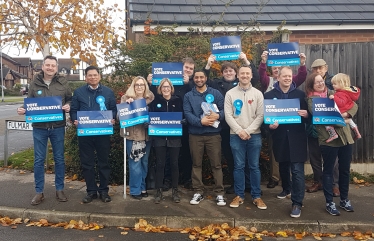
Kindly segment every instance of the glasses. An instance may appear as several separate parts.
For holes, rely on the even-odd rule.
[[[145,84],[135,84],[135,86],[134,84],[135,88],[140,87],[145,87]]]
[[[324,81],[317,81],[313,84],[318,85],[324,84]]]
[[[171,89],[171,86],[163,86],[160,88],[165,89]]]

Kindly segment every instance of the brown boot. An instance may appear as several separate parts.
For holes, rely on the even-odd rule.
[[[31,205],[37,205],[41,203],[44,199],[44,194],[42,193],[37,193],[34,197],[31,202]]]
[[[333,187],[333,196],[335,197],[339,197],[340,195],[340,191],[338,187]]]
[[[354,139],[357,140],[362,138],[357,126],[352,128],[351,128],[355,134],[355,135]]]
[[[60,202],[67,202],[68,200],[66,196],[63,191],[64,190],[59,190],[57,191],[56,192],[56,199]]]
[[[316,183],[312,183],[314,184],[308,188],[307,189],[306,191],[309,193],[317,192],[318,190],[322,190],[322,184],[317,182],[314,182]]]

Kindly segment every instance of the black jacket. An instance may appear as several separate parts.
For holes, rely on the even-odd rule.
[[[330,73],[326,72],[324,77],[323,77],[325,81],[325,84],[329,90],[334,90],[332,84],[332,82],[331,81],[334,76],[333,74],[328,74]]]
[[[273,140],[273,151],[275,158],[277,162],[305,162],[307,159],[307,137],[305,124],[308,120],[308,119],[301,117],[302,123],[298,124],[280,124],[277,129],[273,130],[269,128],[269,125],[265,125],[269,130]],[[264,99],[300,99],[300,110],[308,110],[308,106],[306,101],[304,92],[296,88],[296,84],[294,82],[287,94],[285,94],[279,89],[279,81],[272,90],[264,94]]]
[[[117,112],[116,101],[113,91],[109,88],[100,84],[98,88],[94,90],[87,85],[81,87],[75,90],[73,95],[70,113],[73,123],[77,118],[77,111],[100,111],[100,105],[96,101],[96,96],[103,96],[105,99],[105,105],[107,109],[112,111],[113,115],[113,119],[116,119]]]
[[[182,112],[183,115],[183,104],[182,100],[179,96],[175,95],[172,95],[170,99],[166,100],[162,95],[157,94],[156,96],[155,94],[155,99],[150,103],[149,108],[149,112]],[[181,137],[177,136],[152,136],[153,146],[158,147],[162,146],[173,147],[181,147]]]
[[[28,94],[28,98],[48,97],[55,96],[61,96],[62,100],[62,106],[66,104],[70,104],[72,97],[72,93],[67,81],[65,77],[57,74],[53,77],[51,82],[49,86],[43,82],[43,78],[44,74],[43,71],[36,75],[33,81],[30,85]],[[38,122],[32,124],[33,128],[43,128],[62,127],[66,125],[65,111],[63,111],[64,120],[60,121],[48,122]]]

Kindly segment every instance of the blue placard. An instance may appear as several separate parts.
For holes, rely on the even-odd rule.
[[[62,100],[61,96],[55,96],[51,97],[24,98],[24,106],[26,110],[25,117],[27,122],[31,123],[36,122],[46,122],[61,121],[64,119],[62,107]]]
[[[77,114],[78,125],[77,134],[78,136],[111,135],[113,134],[113,126],[112,122],[113,116],[113,112],[111,111],[78,111]]]
[[[184,84],[183,79],[183,63],[152,63],[152,73],[153,75],[152,80],[152,84],[155,85],[159,85],[160,83],[163,78],[167,78],[171,81],[173,85],[182,85]]]
[[[288,124],[301,123],[301,116],[298,115],[297,111],[300,110],[300,100],[298,99],[265,99],[264,102],[264,123],[267,124],[272,124],[276,121],[280,124]]]
[[[148,122],[149,117],[148,112],[148,110],[145,99],[137,99],[139,100],[135,100],[129,104],[127,103],[117,104],[117,108],[120,122],[120,128],[124,128]]]
[[[299,48],[299,44],[296,42],[292,42],[290,43],[286,43],[268,44],[268,56],[267,65],[270,66],[285,66],[300,65]]]
[[[236,60],[240,57],[239,56],[242,51],[241,44],[241,40],[240,36],[227,36],[225,37],[212,38],[211,41],[211,51],[214,56],[215,56],[217,61],[232,60]]]
[[[181,122],[182,118],[182,112],[149,112],[150,124],[149,122],[148,133],[151,136],[182,136],[182,126]]]
[[[313,124],[330,125],[336,125],[345,126],[344,118],[341,115],[337,108],[335,108],[335,101],[328,98],[313,98],[312,100]]]

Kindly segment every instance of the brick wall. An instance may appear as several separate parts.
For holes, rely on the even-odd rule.
[[[325,30],[317,31],[293,31],[290,37],[290,42],[298,42],[301,44],[314,44],[329,43],[364,42],[369,42],[374,41],[374,30],[345,30],[341,31],[335,30],[331,31]]]

